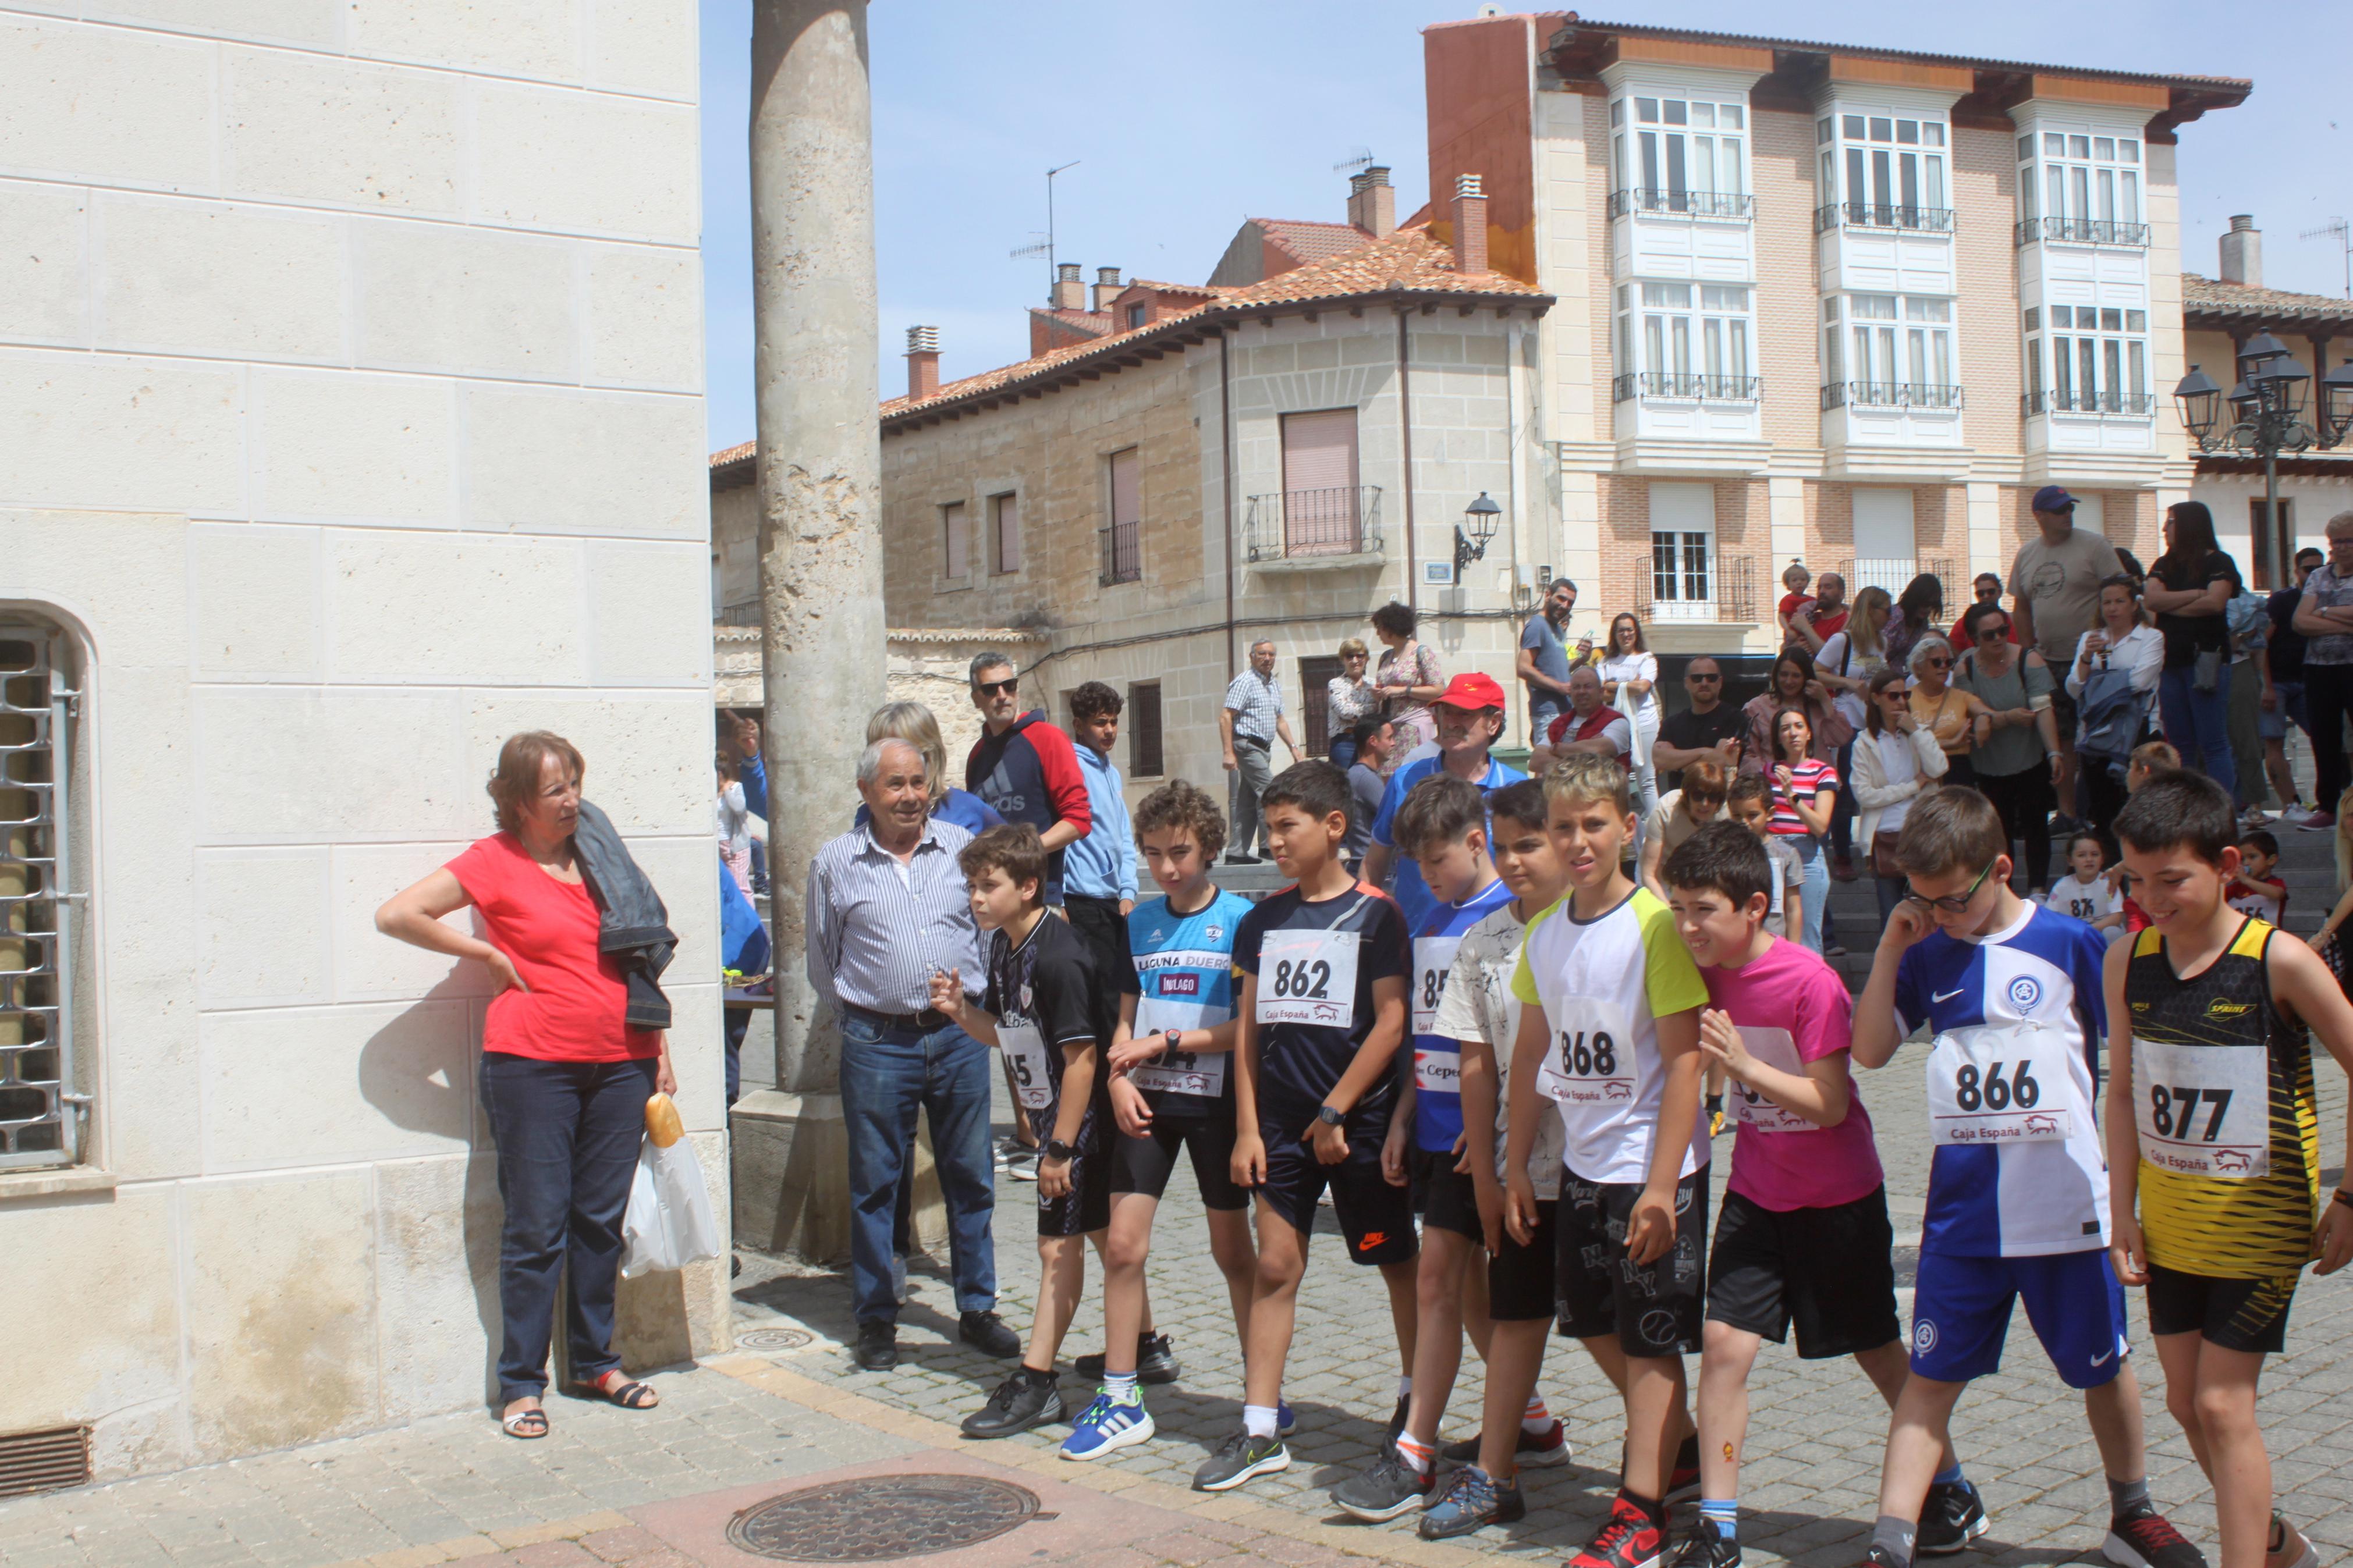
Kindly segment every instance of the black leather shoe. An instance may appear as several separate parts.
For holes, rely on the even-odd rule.
[[[1005,1324],[997,1311],[964,1311],[959,1318],[959,1338],[988,1355],[999,1358],[1018,1357],[1022,1352],[1022,1341]]]
[[[894,1323],[877,1321],[859,1324],[854,1354],[857,1366],[865,1371],[885,1371],[894,1369],[899,1360]]]

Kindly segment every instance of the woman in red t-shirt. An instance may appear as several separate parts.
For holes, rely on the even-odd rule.
[[[497,988],[486,1012],[479,1089],[497,1147],[499,1188],[506,1209],[499,1269],[504,1338],[498,1368],[502,1426],[513,1437],[543,1437],[549,1426],[542,1405],[558,1276],[568,1264],[570,1372],[581,1385],[630,1409],[659,1403],[651,1387],[626,1377],[611,1347],[622,1226],[650,1094],[676,1090],[664,1033],[628,1027],[619,961],[599,952],[600,913],[575,861],[574,843],[585,765],[579,752],[559,735],[532,731],[508,739],[488,787],[501,829],[385,903],[375,916],[378,931],[425,949],[486,963]],[[442,918],[471,905],[489,940],[469,935]]]

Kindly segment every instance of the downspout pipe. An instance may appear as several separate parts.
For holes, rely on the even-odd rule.
[[[1409,345],[1409,311],[1401,308],[1398,313],[1397,363],[1398,385],[1405,545],[1404,550],[1407,582],[1406,603],[1418,613],[1418,583],[1411,432],[1412,425]]]
[[[1225,668],[1229,671],[1238,668],[1236,642],[1237,633],[1237,558],[1240,551],[1239,526],[1236,516],[1234,437],[1230,407],[1230,363],[1229,334],[1219,332],[1219,360],[1220,435],[1223,507],[1225,517],[1225,635],[1227,652]]]

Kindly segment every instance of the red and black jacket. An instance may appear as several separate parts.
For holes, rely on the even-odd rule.
[[[965,786],[1010,822],[1029,823],[1042,834],[1059,821],[1071,822],[1082,838],[1092,828],[1092,814],[1084,779],[1071,738],[1037,710],[1023,715],[1001,733],[983,732],[968,757]],[[1063,857],[1059,849],[1048,856],[1046,902],[1060,906]]]

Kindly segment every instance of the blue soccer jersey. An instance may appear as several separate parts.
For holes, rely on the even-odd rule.
[[[1463,935],[1495,910],[1513,901],[1514,894],[1499,879],[1461,904],[1437,903],[1414,941],[1409,997],[1416,1093],[1415,1147],[1432,1152],[1451,1152],[1464,1131],[1460,1092],[1461,1047],[1458,1039],[1434,1032],[1438,1005]]]
[[[2108,1240],[2108,1182],[2095,1105],[2094,1065],[2105,1029],[2103,935],[2081,921],[2031,903],[2007,929],[1970,941],[1934,931],[1900,959],[1894,994],[1898,1026],[1905,1035],[1924,1020],[1939,1035],[1929,1063],[1929,1110],[1934,1144],[1921,1250],[1959,1257],[2036,1257],[2105,1247]]]
[[[1137,903],[1127,919],[1133,967],[1122,988],[1137,998],[1133,1033],[1138,1039],[1167,1030],[1213,1027],[1232,1018],[1236,993],[1232,952],[1236,932],[1252,903],[1239,894],[1219,889],[1204,908],[1188,915],[1175,914],[1165,897]],[[1129,1079],[1145,1094],[1156,1117],[1231,1117],[1233,1094],[1229,1053],[1165,1052],[1157,1060],[1133,1069]]]

